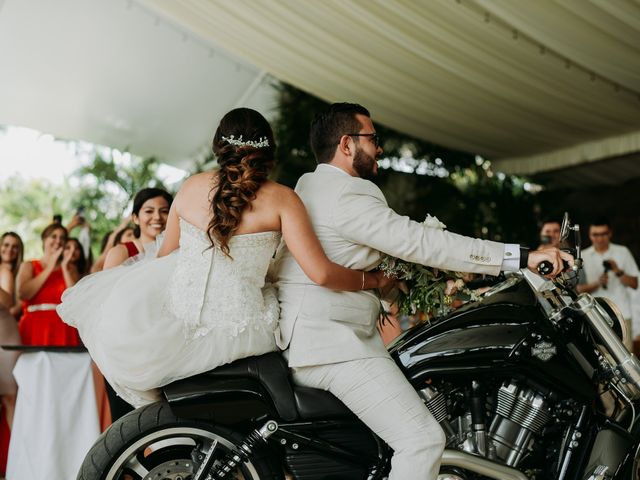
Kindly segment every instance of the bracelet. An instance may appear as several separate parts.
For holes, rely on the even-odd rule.
[[[364,290],[365,288],[365,273],[363,270],[362,275],[362,283],[361,290]]]

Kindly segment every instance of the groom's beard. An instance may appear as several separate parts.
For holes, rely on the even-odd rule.
[[[363,150],[358,147],[354,156],[353,163],[353,167],[359,177],[365,179],[370,180],[374,179],[377,174],[377,162],[376,158],[369,155]]]

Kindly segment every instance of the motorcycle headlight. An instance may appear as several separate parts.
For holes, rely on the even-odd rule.
[[[619,309],[612,301],[607,298],[601,297],[596,297],[595,299],[598,304],[605,310],[611,321],[610,325],[613,330],[625,345],[628,345],[631,340],[631,334],[628,325]]]

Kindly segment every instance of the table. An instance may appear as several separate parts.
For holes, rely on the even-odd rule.
[[[6,480],[74,480],[86,454],[100,433],[100,424],[97,410],[91,358],[86,351],[71,347],[47,347],[41,348],[19,347],[24,351],[19,357],[13,372],[18,386],[18,392],[9,449]]]

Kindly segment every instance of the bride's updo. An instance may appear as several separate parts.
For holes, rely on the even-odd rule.
[[[246,108],[237,108],[227,113],[222,119],[214,135],[212,148],[220,167],[217,181],[214,186],[215,192],[211,200],[212,218],[208,226],[208,235],[212,245],[217,244],[225,254],[229,255],[228,243],[238,228],[244,209],[251,208],[250,202],[256,198],[257,191],[267,179],[269,173],[275,162],[275,143],[272,130],[266,119],[257,111]]]

